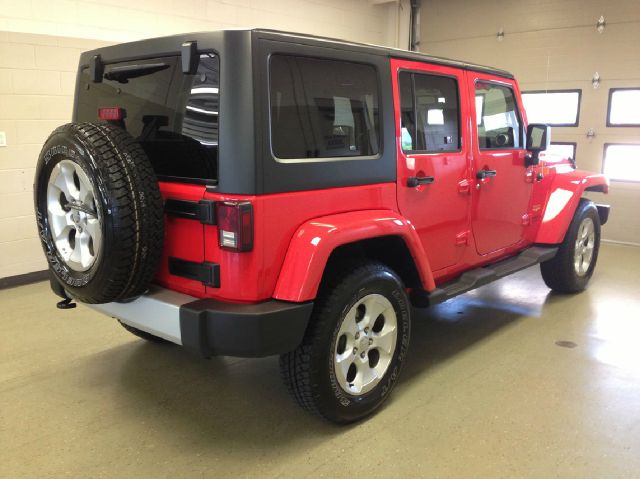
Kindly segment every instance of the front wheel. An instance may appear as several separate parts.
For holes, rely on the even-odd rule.
[[[401,281],[393,271],[380,263],[366,263],[335,277],[324,286],[318,296],[309,326],[301,345],[295,350],[280,357],[280,364],[283,377],[290,392],[302,407],[333,422],[346,423],[356,421],[374,412],[389,395],[397,380],[408,349],[410,333],[410,305]]]
[[[585,199],[581,199],[565,237],[555,257],[545,262],[540,265],[542,276],[548,287],[559,293],[576,293],[584,290],[592,276],[596,265],[600,244],[600,223],[597,209],[593,202]]]

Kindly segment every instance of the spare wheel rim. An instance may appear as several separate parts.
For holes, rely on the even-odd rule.
[[[93,266],[100,252],[102,246],[103,236],[100,211],[93,185],[83,168],[76,163],[68,159],[64,159],[55,165],[49,177],[47,188],[47,212],[52,238],[59,255],[70,269],[77,272],[85,272]]]

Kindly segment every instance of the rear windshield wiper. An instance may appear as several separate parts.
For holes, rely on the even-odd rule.
[[[155,63],[153,64],[129,65],[117,67],[114,67],[109,71],[104,74],[104,79],[116,81],[120,83],[128,83],[129,78],[136,78],[152,74],[166,69],[170,67],[170,65],[166,63]]]

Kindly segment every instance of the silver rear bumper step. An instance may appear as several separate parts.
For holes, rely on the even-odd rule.
[[[97,311],[117,319],[128,325],[182,346],[180,319],[180,306],[195,301],[199,298],[158,287],[153,287],[146,294],[128,302],[114,302],[102,304],[85,304]]]

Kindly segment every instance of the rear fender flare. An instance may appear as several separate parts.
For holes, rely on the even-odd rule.
[[[603,174],[594,174],[579,170],[574,170],[570,172],[556,174],[553,179],[547,199],[540,226],[535,239],[535,243],[546,244],[558,244],[562,242],[579,202],[585,191],[599,191],[608,194],[609,182]]]
[[[308,221],[298,228],[291,241],[277,282],[273,297],[279,300],[299,302],[315,299],[328,260],[331,254],[337,247],[367,239],[385,236],[398,236],[404,241],[413,259],[424,289],[433,290],[435,286],[429,263],[415,228],[407,219],[390,210],[364,210],[321,217]]]

